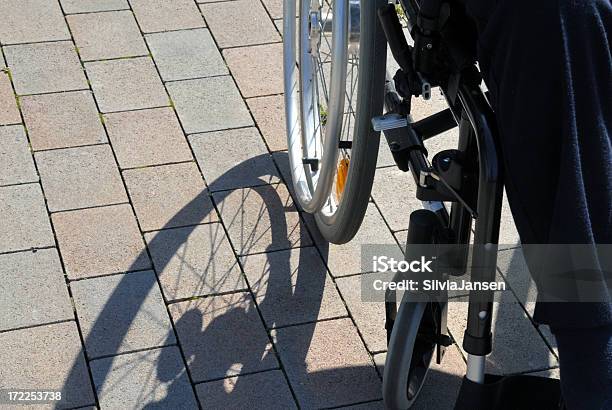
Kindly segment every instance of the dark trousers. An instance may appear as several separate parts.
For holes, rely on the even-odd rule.
[[[523,244],[612,244],[612,6],[609,0],[467,0],[468,13],[476,20],[479,30],[479,61],[492,98],[497,117],[506,177],[505,181],[508,200]],[[595,303],[537,303],[534,320],[550,325],[558,340],[563,393],[569,409],[612,408],[612,298]]]

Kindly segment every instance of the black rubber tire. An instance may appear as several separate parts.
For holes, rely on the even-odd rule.
[[[320,213],[315,215],[318,228],[325,239],[336,244],[342,244],[351,240],[358,231],[366,212],[376,169],[380,137],[380,133],[373,130],[371,123],[372,118],[382,114],[384,99],[384,87],[386,72],[386,54],[387,50],[386,39],[378,18],[377,12],[378,8],[387,4],[388,0],[361,0],[361,26],[358,95],[359,97],[355,114],[355,128],[348,176],[342,198],[335,213],[333,223],[329,223]]]

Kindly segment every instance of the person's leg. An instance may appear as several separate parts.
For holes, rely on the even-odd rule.
[[[610,48],[612,25],[612,7],[609,0],[498,0],[470,0],[467,5],[479,23],[479,57],[497,116],[506,176],[505,180],[509,203],[523,244],[577,244],[612,243],[612,80],[612,58]],[[605,351],[612,338],[612,304],[610,299],[594,303],[537,303],[535,321],[550,324],[558,337],[563,391],[570,401],[568,408],[589,408],[580,405],[575,399],[591,397],[603,407],[603,399],[612,395],[612,356]],[[534,269],[534,262],[526,255],[531,273],[539,288],[547,271]],[[588,359],[579,367],[578,359],[587,350],[592,350]],[[593,378],[606,381],[592,386]]]

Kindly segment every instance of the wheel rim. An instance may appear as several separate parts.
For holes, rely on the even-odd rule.
[[[297,0],[285,0],[284,37],[285,95],[290,164],[297,200],[304,210],[311,213],[319,212],[327,219],[333,219],[342,198],[336,196],[334,187],[337,167],[340,159],[350,158],[350,148],[339,148],[339,140],[351,141],[355,122],[359,60],[360,0],[298,0],[299,12],[299,25],[296,30],[295,18],[286,17],[295,15]]]

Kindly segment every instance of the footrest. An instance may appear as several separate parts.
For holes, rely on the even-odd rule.
[[[486,375],[484,384],[475,383],[464,377],[454,410],[529,410],[533,409],[544,410],[559,410],[564,408],[561,399],[560,381],[555,379],[526,375],[506,376]]]

